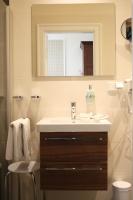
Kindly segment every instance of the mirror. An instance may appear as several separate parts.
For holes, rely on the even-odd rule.
[[[76,32],[59,32],[57,33],[53,32],[51,33],[47,33],[47,53],[46,51],[47,59],[47,65],[42,69],[46,70],[43,72],[48,76],[78,76],[89,75],[93,75],[95,72],[93,64],[93,40],[94,34],[90,32],[88,33],[82,32],[84,33]],[[88,54],[87,56],[85,55]]]
[[[46,4],[32,5],[31,11],[32,29],[31,33],[32,35],[32,59],[33,75],[36,76],[62,77],[67,76],[76,76],[80,77],[87,76],[115,76],[115,9],[114,4],[110,3],[92,3],[90,4]]]
[[[130,41],[132,40],[132,23],[131,18],[129,18],[125,20],[122,24],[121,29],[121,33],[124,38]]]

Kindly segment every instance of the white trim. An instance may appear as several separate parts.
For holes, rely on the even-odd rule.
[[[6,49],[7,65],[7,124],[9,124],[12,118],[11,105],[11,94],[12,88],[11,75],[12,75],[10,67],[11,63],[10,62],[10,54],[11,56],[10,51],[11,53],[10,49],[11,51],[10,47],[11,49],[10,44],[10,8],[8,7],[6,7]]]
[[[94,45],[93,52],[94,58],[93,56],[94,70],[94,75],[100,75],[102,72],[102,56],[101,58],[102,52],[102,25],[99,23],[90,23],[74,24],[70,24],[72,23],[66,24],[37,24],[37,76],[46,76],[46,71],[42,70],[44,69],[47,64],[47,57],[46,52],[47,44],[46,37],[44,37],[46,33],[49,32],[89,32],[93,32],[94,34]],[[44,56],[43,52],[45,52],[45,54]],[[43,39],[44,38],[45,38],[45,40]],[[42,62],[45,61],[44,63]],[[43,65],[44,67],[42,67]],[[44,57],[45,55],[45,58]]]

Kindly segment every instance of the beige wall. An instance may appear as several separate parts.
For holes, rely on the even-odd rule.
[[[108,0],[104,1],[100,0],[91,1],[87,0],[50,0],[52,1],[44,0],[12,0],[10,9],[11,13],[11,87],[12,95],[23,95],[25,99],[21,102],[11,101],[11,121],[21,116],[23,117],[27,116],[31,118],[33,127],[37,121],[43,117],[50,116],[70,116],[70,101],[77,101],[77,113],[84,112],[86,111],[85,98],[85,92],[90,82],[92,84],[95,91],[96,99],[96,112],[108,113],[112,122],[112,126],[109,135],[109,155],[108,159],[109,167],[109,190],[106,192],[61,192],[47,193],[47,199],[50,200],[69,200],[110,200],[111,194],[111,181],[118,179],[131,180],[131,144],[130,137],[131,135],[130,116],[127,111],[128,110],[125,95],[119,91],[115,96],[111,96],[108,92],[108,82],[111,80],[81,80],[83,81],[76,80],[72,80],[69,78],[66,80],[53,81],[45,80],[37,80],[32,78],[31,55],[31,27],[30,8],[32,3],[71,3],[110,2],[114,2],[116,6],[116,79],[121,80],[131,77],[131,54],[130,47],[127,41],[121,36],[120,29],[123,20],[131,16],[131,0]],[[32,102],[29,95],[36,94],[41,95],[41,102]]]

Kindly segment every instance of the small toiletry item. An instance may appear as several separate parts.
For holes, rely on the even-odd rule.
[[[95,110],[95,94],[93,88],[92,90],[92,85],[89,85],[88,89],[87,90],[85,98],[86,97],[87,112],[87,113],[92,112],[96,111]]]
[[[90,104],[94,102],[95,98],[95,94],[93,88],[92,90],[92,85],[89,85],[89,87],[86,93],[86,103]]]

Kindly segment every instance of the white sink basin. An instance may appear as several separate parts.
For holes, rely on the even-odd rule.
[[[71,118],[67,118],[61,117],[63,118],[44,118],[37,123],[37,128],[38,132],[66,132],[64,131],[71,132],[79,132],[83,131],[94,132],[108,132],[111,125],[111,124],[107,119],[101,120],[96,121],[95,119],[77,119],[74,121],[71,120]]]

